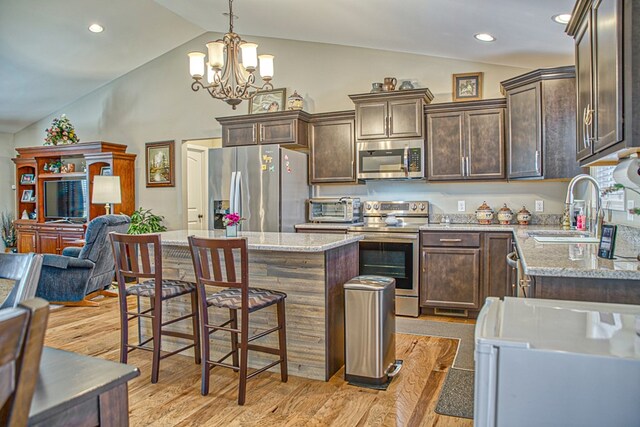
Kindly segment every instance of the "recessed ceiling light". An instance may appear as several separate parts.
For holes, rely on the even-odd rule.
[[[569,22],[571,18],[571,14],[564,13],[562,14],[553,15],[552,20],[555,22],[559,24],[565,25]]]
[[[490,34],[486,33],[477,33],[479,34],[475,34],[474,37],[475,38],[480,41],[485,42],[492,42],[496,40],[496,38]]]
[[[94,33],[100,33],[104,31],[104,27],[99,24],[95,23],[93,24],[92,24],[88,27],[89,31],[93,32]]]

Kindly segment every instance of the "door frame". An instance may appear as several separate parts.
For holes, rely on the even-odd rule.
[[[188,174],[188,150],[193,149],[200,150],[204,152],[212,148],[221,148],[223,139],[219,138],[207,138],[183,140],[181,146],[182,168],[182,188],[181,190],[183,211],[182,216],[183,219],[182,224],[182,229],[188,229]],[[209,217],[208,212],[209,208],[208,193],[208,184],[202,187],[203,193],[203,226],[205,230],[209,228]],[[209,176],[208,163],[208,156],[205,156],[204,171],[205,176]]]

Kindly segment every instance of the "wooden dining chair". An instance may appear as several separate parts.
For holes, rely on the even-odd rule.
[[[49,303],[43,299],[35,298],[20,303],[17,308],[0,309],[0,426],[19,427],[27,425],[31,403],[38,378],[38,374],[49,310]]]
[[[116,276],[118,284],[121,327],[121,342],[120,363],[127,363],[128,353],[136,349],[151,351],[153,355],[151,382],[158,383],[160,360],[194,347],[195,364],[200,364],[200,347],[197,297],[195,284],[187,281],[163,279],[162,265],[161,239],[159,234],[130,235],[111,232],[110,236],[116,268]],[[162,301],[188,294],[191,298],[191,313],[175,318],[163,321]],[[150,319],[152,324],[152,336],[143,341],[140,335],[137,345],[129,344],[128,321],[136,319],[140,322],[140,317]],[[161,354],[161,336],[178,337],[192,341],[192,343],[166,354]],[[163,330],[165,326],[187,319],[192,319],[193,334],[188,334],[176,331]],[[137,311],[128,311],[127,296],[137,296]],[[133,277],[137,279],[148,279],[132,286],[126,286],[125,277]],[[150,308],[142,311],[140,304],[140,297],[149,297]],[[145,346],[152,340],[152,347]]]
[[[247,245],[247,238],[231,239],[209,239],[190,236],[189,241],[196,277],[200,310],[200,334],[202,338],[202,368],[201,391],[202,395],[207,395],[209,391],[210,370],[216,366],[230,368],[240,373],[239,383],[238,404],[242,406],[245,402],[247,380],[280,363],[281,382],[287,382],[288,376],[286,344],[285,293],[249,287]],[[277,313],[277,326],[249,337],[249,314],[275,304]],[[209,336],[216,331],[224,331],[231,334],[231,351],[218,360],[211,360]],[[279,359],[248,374],[248,350],[278,355]],[[212,325],[209,320],[209,307],[229,309],[229,320],[219,325]],[[276,331],[278,332],[279,344],[278,349],[250,343]],[[239,255],[240,275],[237,276],[234,252]],[[223,287],[227,289],[207,294],[207,287]],[[231,355],[233,364],[224,363]],[[240,327],[238,327],[238,309],[240,313]]]

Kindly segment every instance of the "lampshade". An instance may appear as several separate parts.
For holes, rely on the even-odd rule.
[[[107,203],[114,204],[121,204],[121,199],[120,176],[109,176],[95,175],[93,184],[92,203],[97,204]]]
[[[268,55],[259,55],[260,65],[260,74],[263,79],[265,78],[270,79],[273,77],[274,71],[274,60],[273,62],[274,56],[272,55]]]
[[[206,44],[208,51],[208,61],[211,66],[215,69],[221,69],[224,65],[224,43],[220,41],[216,41],[214,42],[210,42]]]
[[[255,70],[258,64],[257,53],[257,49],[258,45],[254,43],[248,43],[244,42],[240,46],[242,53],[242,64],[246,70]]]
[[[205,70],[205,54],[201,52],[188,52],[189,60],[189,65],[190,73],[192,77],[203,77]]]

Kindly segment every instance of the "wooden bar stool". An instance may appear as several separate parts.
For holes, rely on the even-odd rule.
[[[202,338],[202,376],[201,393],[206,396],[209,391],[209,378],[211,368],[217,366],[226,367],[240,372],[239,385],[238,404],[242,406],[245,402],[247,380],[280,363],[281,381],[287,383],[288,377],[286,346],[285,301],[286,293],[249,287],[247,245],[246,238],[230,239],[209,239],[190,236],[189,241],[196,276],[200,309],[200,334]],[[278,325],[249,337],[249,314],[276,303]],[[231,333],[231,351],[217,361],[210,360],[210,346],[208,337],[216,331],[225,331]],[[278,355],[279,359],[248,374],[248,350]],[[225,308],[229,310],[229,320],[219,325],[210,325],[208,311],[209,307]],[[249,343],[277,331],[279,335],[279,349]],[[241,270],[240,281],[237,280],[234,251],[239,252]],[[229,288],[207,295],[206,286],[223,287]],[[237,310],[240,310],[241,324],[239,329]],[[232,364],[223,362],[232,355]],[[223,279],[223,267],[226,274]],[[220,256],[222,251],[222,263]]]
[[[130,235],[115,233],[110,233],[115,263],[119,294],[121,329],[121,342],[120,363],[127,363],[128,353],[136,349],[153,351],[151,383],[158,382],[160,360],[194,347],[196,365],[200,363],[200,348],[198,311],[196,285],[191,282],[176,280],[163,280],[162,275],[161,239],[159,234]],[[188,294],[191,296],[191,313],[180,317],[163,322],[162,315],[162,301]],[[140,336],[138,345],[129,344],[128,335],[128,321],[142,318],[152,319],[152,337],[143,341]],[[177,337],[193,341],[193,343],[161,356],[161,339],[162,335]],[[163,327],[190,318],[192,319],[193,334],[163,330]],[[137,311],[133,312],[128,311],[126,296],[137,295]],[[125,283],[125,276],[140,279],[151,279],[135,285],[127,287]],[[150,308],[141,312],[140,297],[148,297],[150,301]],[[152,347],[144,346],[152,340]],[[153,263],[151,263],[151,253],[153,253]]]

